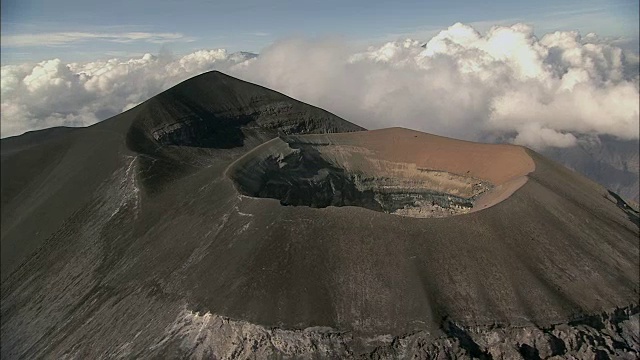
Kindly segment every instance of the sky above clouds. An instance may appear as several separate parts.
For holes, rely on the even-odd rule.
[[[399,126],[470,140],[498,139],[537,148],[574,146],[579,137],[606,134],[622,139],[638,139],[639,96],[638,59],[638,1],[526,2],[499,1],[480,6],[471,1],[423,2],[399,2],[273,1],[268,6],[259,1],[182,2],[178,1],[113,2],[47,1],[2,1],[2,137],[51,126],[84,126],[111,117],[192,76],[214,69],[276,90],[321,107],[368,128]]]
[[[69,62],[111,58],[115,56],[132,56],[158,52],[161,48],[180,55],[201,49],[224,48],[230,51],[244,51],[259,52],[275,40],[293,36],[320,37],[344,37],[351,41],[364,43],[396,40],[408,37],[426,40],[444,28],[458,22],[472,25],[482,32],[494,25],[510,25],[517,22],[534,25],[537,35],[559,30],[576,30],[584,34],[593,32],[603,37],[615,38],[626,46],[637,47],[638,31],[638,0],[530,1],[499,0],[488,2],[469,0],[408,1],[330,0],[243,0],[195,1],[161,0],[117,0],[109,1],[77,0],[2,0],[2,64],[57,58]]]

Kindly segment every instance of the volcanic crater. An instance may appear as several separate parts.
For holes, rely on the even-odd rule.
[[[505,198],[498,196],[508,190],[512,192],[525,182],[520,181],[502,186],[512,179],[526,180],[525,176],[531,169],[522,168],[520,173],[513,173],[509,179],[490,179],[477,172],[475,162],[488,162],[492,157],[466,156],[455,161],[442,163],[437,157],[415,156],[417,148],[412,148],[412,139],[417,140],[426,134],[400,128],[393,128],[371,132],[367,135],[357,134],[335,134],[282,136],[265,143],[232,164],[227,171],[239,192],[246,196],[277,199],[283,205],[323,208],[331,206],[355,206],[377,211],[416,218],[439,218],[462,214],[487,207]],[[430,136],[429,143],[443,151],[454,151],[460,147],[466,147],[468,143]],[[380,136],[394,136],[402,142],[397,146],[409,148],[395,155],[393,148],[381,147],[382,143],[375,139]],[[517,159],[523,163],[532,163],[531,159],[524,155]]]
[[[117,116],[83,129],[47,129],[1,140],[2,173],[0,351],[1,359],[78,358],[329,358],[363,359],[368,358],[638,358],[638,214],[618,195],[531,150],[516,146],[472,143],[399,128],[368,131],[330,113],[268,89],[214,71],[194,77]],[[393,216],[381,212],[419,217]]]

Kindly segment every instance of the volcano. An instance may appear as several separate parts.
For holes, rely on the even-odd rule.
[[[636,358],[640,352],[638,213],[616,194],[527,148],[505,144],[479,144],[398,128],[368,131],[339,117],[276,92],[212,71],[184,82],[119,115],[86,128],[52,128],[2,140],[1,227],[2,265],[1,358],[378,358]]]

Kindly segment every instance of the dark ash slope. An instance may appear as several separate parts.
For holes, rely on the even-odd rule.
[[[321,109],[300,102],[274,91],[230,77],[219,72],[210,72],[193,78],[162,93],[133,109],[106,121],[84,129],[56,128],[33,132],[2,140],[2,277],[9,275],[22,260],[62,226],[63,222],[82,206],[103,181],[124,164],[132,165],[128,175],[135,176],[144,185],[146,195],[158,191],[169,182],[197,171],[204,167],[232,159],[265,141],[281,134],[296,134],[358,131],[364,129]],[[135,158],[135,167],[131,162]]]
[[[637,214],[596,184],[531,151],[526,151],[536,166],[528,181],[509,198],[485,210],[435,220],[404,217],[357,207],[282,206],[278,200],[242,196],[225,172],[229,165],[256,146],[280,135],[358,131],[363,129],[326,112],[267,89],[214,72],[191,79],[129,111],[91,127],[49,134],[41,131],[2,141],[2,267],[1,358],[109,358],[194,357],[241,358],[249,356],[383,357],[474,356],[540,354],[574,355],[580,352],[631,355],[640,350],[632,334],[637,323],[638,273],[639,262]],[[416,133],[399,131],[395,140],[399,145],[420,139]],[[586,340],[606,337],[613,346],[599,348]],[[365,144],[371,132],[326,136],[356,137]],[[556,345],[549,352],[538,339],[547,339]]]

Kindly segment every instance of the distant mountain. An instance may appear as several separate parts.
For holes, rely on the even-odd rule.
[[[622,140],[615,137],[604,135],[597,135],[575,134],[578,140],[575,146],[564,148],[550,147],[540,150],[542,154],[597,182],[628,200],[637,204],[640,196],[640,181],[639,166],[640,140]],[[514,134],[493,134],[489,133],[480,139],[484,142],[497,143],[509,143]]]
[[[640,140],[622,140],[608,136],[584,136],[579,139],[577,146],[566,148],[551,148],[544,150],[543,154],[605,186],[625,198],[638,203],[640,199],[639,165],[640,161],[639,153],[640,149]]]
[[[637,358],[640,351],[638,294],[640,257],[638,215],[619,195],[529,149],[517,146],[473,143],[397,128],[368,131],[330,113],[268,89],[212,71],[183,82],[128,111],[87,128],[53,128],[1,140],[1,258],[0,352],[3,359],[191,358],[195,359],[298,358],[510,358]]]

